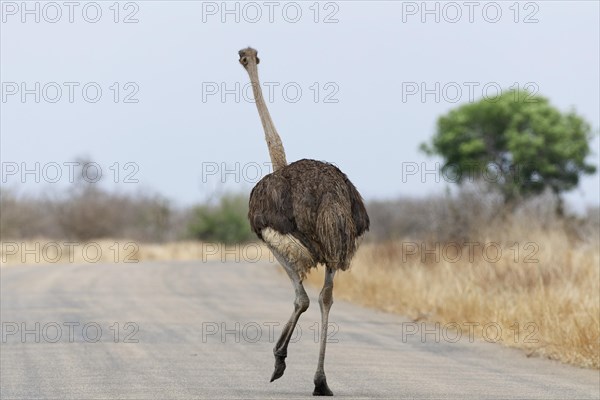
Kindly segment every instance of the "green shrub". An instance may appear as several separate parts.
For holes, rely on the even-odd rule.
[[[248,210],[248,200],[247,195],[241,194],[226,194],[221,197],[217,205],[201,205],[193,208],[192,219],[189,225],[189,232],[192,237],[198,240],[225,243],[241,243],[251,241],[254,237],[249,224],[247,216]]]

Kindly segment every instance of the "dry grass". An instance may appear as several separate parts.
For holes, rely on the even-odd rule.
[[[364,245],[357,254],[350,270],[337,275],[335,293],[337,298],[353,301],[372,307],[409,316],[415,320],[435,321],[444,324],[454,322],[466,330],[466,322],[480,323],[474,334],[482,338],[482,327],[491,323],[501,326],[501,340],[497,340],[505,345],[525,349],[529,355],[539,355],[582,367],[600,368],[600,253],[597,234],[582,240],[574,238],[558,225],[550,229],[513,218],[484,237],[479,246],[462,245],[460,258],[456,259],[458,248],[440,243],[434,253],[423,253],[419,247],[424,245],[427,250],[435,249],[435,244],[407,240]],[[496,261],[496,245],[488,246],[486,255],[482,253],[483,244],[497,242],[503,254]],[[309,278],[310,283],[321,286],[322,271],[318,274],[313,273]],[[485,336],[495,341],[496,330],[492,327]],[[472,250],[472,263],[469,258],[469,246]]]
[[[596,228],[576,232],[563,221],[541,222],[520,216],[514,216],[497,225],[492,224],[477,231],[478,246],[461,244],[459,257],[458,247],[445,243],[425,242],[407,239],[365,244],[360,248],[349,271],[337,275],[335,297],[387,311],[406,315],[414,319],[448,323],[454,322],[461,326],[468,322],[478,323],[480,327],[493,322],[501,327],[501,343],[508,346],[522,348],[532,355],[538,355],[587,368],[600,368],[600,256],[598,232]],[[241,261],[274,260],[264,246],[256,244],[240,245],[223,245],[194,242],[180,242],[164,244],[138,244],[134,242],[105,240],[78,244],[71,247],[59,241],[60,255],[57,259],[55,242],[32,240],[28,241],[5,241],[0,244],[0,256],[3,266],[42,263],[96,263],[164,260]],[[322,268],[308,276],[308,283],[322,286]],[[493,242],[499,245],[487,245],[487,253],[483,253],[483,245]],[[482,329],[475,329],[474,333],[482,338]],[[501,249],[501,257],[496,260],[497,246]],[[421,246],[428,250],[434,249],[433,253],[423,253]]]

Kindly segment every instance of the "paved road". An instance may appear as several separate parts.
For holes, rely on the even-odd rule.
[[[318,345],[315,341],[315,323],[320,320],[315,291],[310,291],[312,306],[299,321],[302,332],[290,345],[285,376],[273,383],[269,383],[273,365],[272,346],[292,309],[292,289],[286,277],[270,264],[235,264],[177,262],[111,265],[6,267],[1,270],[1,299],[2,341],[0,357],[1,397],[26,399],[49,398],[79,399],[202,398],[217,399],[312,398],[312,380],[318,356]],[[329,345],[325,364],[329,385],[338,398],[456,398],[533,399],[600,398],[599,371],[579,369],[542,359],[525,357],[522,352],[483,342],[469,343],[467,334],[455,344],[442,339],[451,337],[448,331],[437,344],[433,333],[423,342],[419,334],[405,335],[414,327],[398,316],[377,312],[337,300],[332,309],[330,320],[338,328]],[[23,338],[23,329],[30,330]]]

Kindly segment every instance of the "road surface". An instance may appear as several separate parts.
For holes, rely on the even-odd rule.
[[[272,347],[292,309],[293,291],[287,277],[269,263],[247,263],[156,262],[135,264],[20,266],[6,267],[1,270],[1,305],[2,341],[0,355],[1,399],[59,398],[64,399],[150,399],[193,398],[222,399],[311,398],[318,351],[315,335],[320,317],[316,291],[310,289],[311,306],[299,321],[300,328],[289,348],[285,376],[269,384],[273,364]],[[336,300],[331,312],[332,331],[325,364],[329,385],[338,398],[483,399],[598,399],[600,395],[600,377],[598,371],[581,369],[538,358],[528,358],[520,351],[481,341],[470,342],[466,331],[456,343],[448,330],[443,335],[430,333],[423,339],[420,326],[399,317]]]

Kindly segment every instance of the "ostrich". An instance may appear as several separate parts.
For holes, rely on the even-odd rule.
[[[259,82],[257,66],[259,60],[256,49],[247,48],[239,51],[239,61],[248,73],[252,85],[255,101],[264,131],[272,164],[273,172],[260,180],[250,194],[248,218],[253,231],[268,247],[285,270],[292,282],[295,290],[294,310],[274,348],[275,368],[271,378],[271,382],[281,377],[286,367],[287,347],[300,315],[309,307],[309,299],[302,283],[310,269],[320,264],[326,267],[324,285],[320,293],[319,302],[322,317],[318,365],[314,378],[315,388],[312,395],[334,395],[327,384],[324,367],[329,311],[333,302],[333,281],[337,270],[347,270],[358,245],[358,240],[369,227],[369,219],[360,194],[344,173],[331,164],[315,160],[303,159],[288,165],[282,143],[269,114]]]

